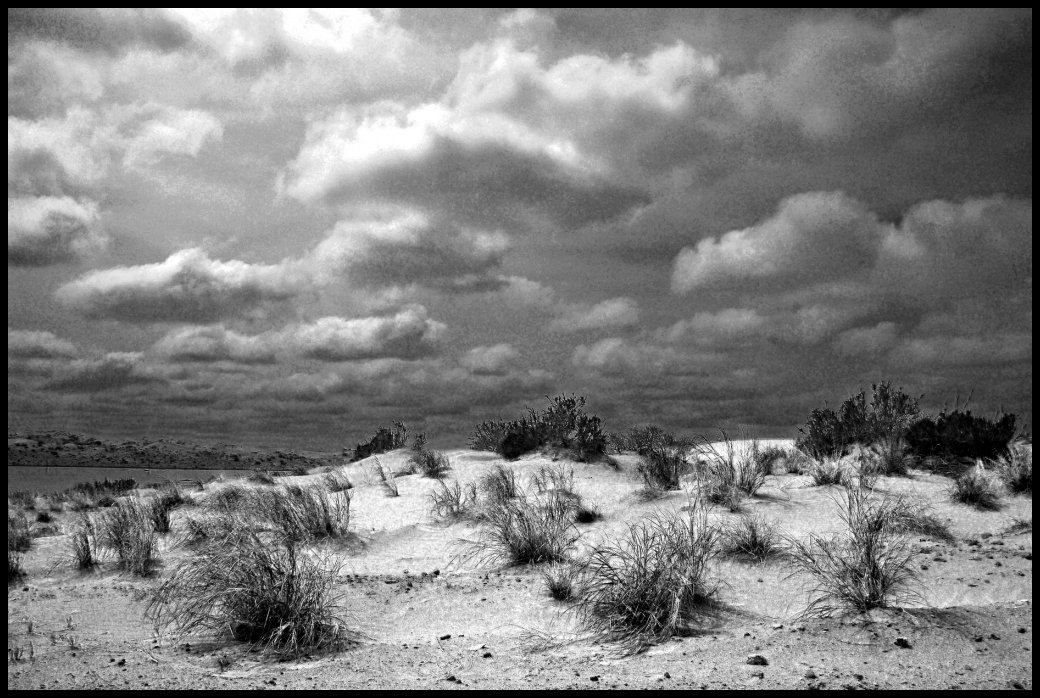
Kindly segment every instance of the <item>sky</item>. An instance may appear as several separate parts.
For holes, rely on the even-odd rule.
[[[1031,432],[1032,228],[1032,10],[707,10],[703,9],[193,10],[8,9],[8,418],[10,430],[58,429],[129,438],[186,438],[299,449],[339,449],[398,419],[442,447],[463,447],[474,424],[542,408],[551,394],[582,394],[609,431],[653,423],[686,434],[729,432],[792,437],[813,407],[831,406],[883,379],[919,398],[925,411],[966,405],[978,415],[1014,412]]]

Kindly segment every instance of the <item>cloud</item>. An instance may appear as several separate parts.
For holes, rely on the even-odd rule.
[[[627,297],[619,297],[602,301],[593,305],[566,303],[559,308],[559,316],[550,323],[549,329],[553,331],[568,332],[626,327],[636,325],[639,320],[639,305],[634,299]]]
[[[74,344],[66,340],[62,339],[47,331],[16,330],[9,328],[8,333],[8,357],[27,359],[67,359],[77,357],[80,353]]]
[[[240,334],[221,326],[211,327],[187,327],[171,330],[153,345],[153,350],[161,356],[177,361],[202,362],[229,361],[246,364],[274,363],[276,344],[261,336],[249,336]]]
[[[835,349],[841,354],[849,356],[877,356],[891,349],[899,339],[899,326],[893,321],[882,321],[871,327],[859,327],[844,331],[835,340]]]
[[[667,342],[687,342],[708,346],[721,344],[731,345],[759,337],[768,326],[768,319],[759,314],[755,308],[728,308],[715,312],[699,312],[690,318],[679,321],[659,334]]]
[[[161,159],[173,155],[196,156],[209,140],[220,141],[223,134],[222,125],[216,117],[206,111],[178,109],[152,104],[131,108],[130,115],[120,121],[119,129],[125,140],[123,159],[124,166],[132,170],[147,171],[157,165]]]
[[[43,387],[48,390],[58,392],[71,392],[94,393],[117,390],[130,386],[165,382],[160,378],[150,374],[141,364],[142,354],[130,352],[112,352],[99,359],[80,359],[72,361],[69,365],[59,372],[59,377]]]
[[[31,39],[64,43],[84,51],[116,54],[134,47],[142,47],[163,51],[173,51],[187,46],[191,41],[191,34],[185,27],[165,16],[161,10],[150,8],[8,8],[8,29],[9,43]]]
[[[501,343],[491,346],[477,346],[467,351],[459,361],[460,365],[477,375],[485,375],[500,376],[508,374],[515,366],[520,357],[520,353],[509,343]]]
[[[97,205],[89,200],[78,201],[70,197],[41,196],[36,198],[18,197],[8,199],[8,263],[14,266],[44,266],[73,261],[92,251],[102,248],[107,243],[107,237],[100,229],[100,215]]]
[[[495,272],[512,243],[505,234],[461,227],[449,222],[436,223],[417,211],[387,209],[379,217],[372,215],[340,221],[331,232],[308,256],[309,263],[329,280],[343,275],[355,286],[378,287],[413,284],[448,291],[476,291],[497,289],[504,283]]]
[[[1002,333],[996,336],[944,336],[909,338],[891,351],[891,360],[897,364],[914,366],[925,370],[939,367],[960,366],[996,366],[1020,363],[1031,363],[1031,333]]]
[[[739,284],[754,284],[762,280],[774,286],[801,282],[820,281],[847,276],[871,263],[883,233],[882,226],[863,204],[839,192],[814,192],[792,196],[783,200],[773,216],[750,228],[728,232],[720,237],[701,240],[696,246],[683,248],[676,257],[672,277],[672,289],[679,294],[702,288],[733,287]]]
[[[310,287],[310,281],[304,270],[290,261],[279,264],[251,264],[236,260],[225,262],[211,259],[203,249],[193,248],[173,253],[164,262],[92,271],[60,287],[55,295],[60,302],[88,318],[112,319],[130,322],[178,322],[187,323],[210,322],[260,311],[271,304],[292,298]]]
[[[350,319],[335,317],[322,318],[312,323],[295,328],[288,339],[301,356],[327,361],[348,361],[380,357],[392,357],[406,359],[417,358],[435,353],[438,344],[446,329],[445,325],[429,318],[424,306],[413,306],[402,310],[393,316]]]

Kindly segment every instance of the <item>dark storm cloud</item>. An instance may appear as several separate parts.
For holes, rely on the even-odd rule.
[[[43,389],[55,392],[66,393],[95,393],[118,390],[131,386],[166,383],[163,379],[148,372],[141,364],[140,355],[129,353],[111,353],[100,359],[83,359],[74,361],[58,371],[56,379],[46,384]]]
[[[192,43],[191,33],[183,26],[165,15],[161,9],[145,8],[8,8],[8,31],[9,45],[28,39],[61,42],[87,52],[102,52],[114,55],[136,45],[163,51],[175,51]]]

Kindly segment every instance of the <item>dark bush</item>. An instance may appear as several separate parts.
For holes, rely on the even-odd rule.
[[[489,421],[477,426],[471,440],[472,447],[479,450],[494,450],[510,460],[543,447],[559,450],[570,450],[578,460],[585,461],[606,453],[607,438],[603,431],[600,418],[585,412],[585,398],[559,395],[548,399],[550,404],[540,414],[529,407],[527,416],[509,422]]]
[[[506,459],[512,460],[537,449],[540,445],[537,435],[532,431],[520,429],[510,430],[506,434],[498,448],[498,452]]]
[[[813,409],[805,425],[799,428],[800,436],[796,441],[796,448],[816,459],[845,456],[853,444],[868,445],[885,442],[898,442],[915,422],[919,413],[918,399],[909,396],[887,383],[872,384],[872,397],[868,404],[865,390],[846,399],[837,412],[827,408]]]
[[[1016,414],[1004,414],[997,421],[973,415],[970,411],[955,410],[951,412],[942,411],[935,419],[927,417],[919,421],[908,430],[906,439],[910,453],[917,459],[938,458],[942,460],[979,459],[996,459],[1007,454],[1009,444],[1015,435]]]
[[[351,462],[364,459],[370,456],[405,447],[407,436],[407,426],[401,422],[394,422],[392,428],[380,427],[369,442],[356,444]]]

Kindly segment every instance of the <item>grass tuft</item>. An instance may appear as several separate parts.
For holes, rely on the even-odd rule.
[[[546,562],[561,562],[567,559],[580,535],[574,524],[570,501],[553,493],[542,501],[530,500],[521,493],[518,497],[484,508],[477,540],[461,541],[464,547],[459,559],[484,567],[503,565],[507,566]]]
[[[92,569],[100,563],[101,549],[98,532],[94,520],[89,514],[81,513],[79,518],[68,539],[68,555],[74,568],[78,570],[87,570]]]
[[[999,494],[991,478],[984,469],[980,461],[975,467],[968,470],[953,480],[950,490],[950,495],[953,501],[969,505],[981,510],[996,510],[1000,508]]]
[[[994,462],[993,466],[997,475],[1012,494],[1032,494],[1032,445],[1021,441],[1016,441],[1009,446],[1008,453]]]
[[[574,608],[581,626],[596,637],[622,643],[635,651],[656,640],[667,638],[686,626],[696,624],[709,614],[718,586],[708,578],[711,567],[719,552],[719,533],[716,527],[709,525],[705,508],[694,500],[687,512],[655,513],[629,525],[626,533],[595,548],[580,562],[582,589]]]
[[[849,476],[845,466],[839,459],[831,458],[824,458],[815,462],[809,467],[807,473],[813,486],[846,485],[849,481]]]
[[[431,510],[437,517],[442,519],[457,520],[475,517],[477,506],[477,492],[475,483],[469,483],[465,488],[456,481],[450,486],[440,480],[437,484],[439,488],[430,493]]]
[[[157,560],[157,538],[149,509],[137,498],[131,497],[118,500],[116,504],[102,512],[97,524],[102,544],[114,552],[120,567],[131,574],[142,576],[150,574]]]
[[[919,574],[914,563],[917,554],[907,536],[901,534],[903,499],[883,497],[875,500],[868,491],[846,486],[843,499],[839,500],[839,515],[846,526],[845,534],[826,538],[811,533],[807,541],[790,539],[788,554],[796,569],[791,575],[803,574],[811,578],[810,601],[802,617],[825,617],[837,614],[864,613],[876,608],[887,608],[921,599]]]
[[[29,550],[32,544],[32,538],[29,521],[23,512],[19,512],[13,515],[9,511],[8,516],[8,550],[16,552],[25,552]]]
[[[410,461],[415,470],[425,477],[436,479],[440,479],[444,477],[451,468],[450,461],[447,456],[439,452],[427,449],[424,447],[413,454]]]
[[[771,557],[779,556],[783,552],[782,539],[774,524],[760,515],[744,513],[735,520],[722,525],[720,549],[724,556],[748,559],[752,561],[761,562]]]
[[[571,565],[558,563],[553,563],[542,572],[543,579],[550,594],[553,599],[563,601],[572,599],[576,593],[577,569]]]
[[[293,657],[338,646],[345,639],[345,626],[338,614],[340,598],[334,592],[340,564],[335,558],[314,556],[301,550],[293,540],[270,541],[239,525],[205,542],[175,568],[150,599],[146,611],[158,629],[169,628],[178,636],[207,632],[245,642],[269,652]]]

